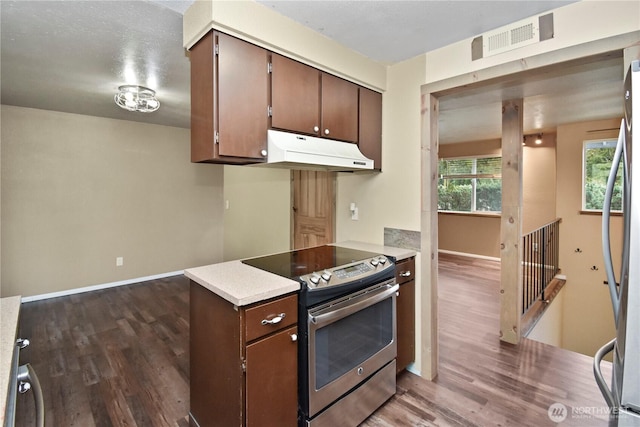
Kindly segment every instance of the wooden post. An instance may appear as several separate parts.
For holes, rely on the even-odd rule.
[[[420,322],[421,340],[421,364],[420,368],[421,376],[430,380],[436,377],[438,370],[437,283],[438,267],[438,228],[437,205],[438,139],[438,99],[430,93],[423,93],[421,97],[422,140],[421,154],[422,172],[421,183],[421,286],[420,293],[421,309]]]
[[[521,263],[523,250],[521,242],[522,238],[522,193],[523,171],[522,165],[523,151],[522,147],[523,137],[523,99],[503,101],[502,108],[502,203],[501,226],[501,280],[500,301],[501,305],[500,324],[500,336],[502,341],[517,344],[521,336],[520,328],[522,307],[522,272]]]

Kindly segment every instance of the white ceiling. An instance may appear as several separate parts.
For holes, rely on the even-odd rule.
[[[189,61],[182,46],[182,14],[193,1],[136,0],[124,1],[23,1],[1,0],[0,5],[0,68],[1,102],[6,104],[189,128]],[[391,64],[510,23],[573,2],[567,1],[389,1],[258,1],[263,4],[381,63]],[[441,99],[441,143],[497,137],[500,133],[500,102],[509,97],[525,97],[525,129],[552,129],[559,123],[620,115],[622,110],[621,100],[622,60],[617,59],[582,70],[572,70],[570,76],[515,82],[509,87],[497,86]],[[139,84],[155,89],[162,105],[160,110],[149,114],[127,112],[114,105],[113,96],[121,84]]]

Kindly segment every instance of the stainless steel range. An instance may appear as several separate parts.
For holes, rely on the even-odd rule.
[[[299,426],[357,426],[395,393],[396,321],[396,295],[398,287],[395,282],[395,265],[393,259],[380,254],[332,246],[322,246],[247,260],[242,262],[264,270],[301,281],[299,303]]]

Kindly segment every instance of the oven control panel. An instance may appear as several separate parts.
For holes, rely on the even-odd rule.
[[[309,288],[317,288],[331,286],[340,285],[364,278],[369,275],[374,274],[388,268],[393,268],[393,262],[383,255],[379,255],[368,259],[348,264],[327,269],[309,274],[300,276],[300,280],[306,283]]]

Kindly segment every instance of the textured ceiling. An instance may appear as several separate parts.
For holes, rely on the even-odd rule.
[[[189,61],[182,46],[182,14],[193,1],[59,1],[23,1],[1,0],[0,5],[0,63],[1,103],[6,104],[189,128],[190,103],[189,88]],[[371,58],[384,63],[393,63],[482,33],[493,28],[570,3],[565,1],[398,1],[259,1],[265,5]],[[499,134],[499,101],[515,94],[525,96],[525,128],[553,127],[564,120],[587,119],[622,112],[619,97],[622,75],[622,61],[575,74],[567,79],[535,83],[520,82],[511,88],[495,87],[441,99],[441,142],[489,138]],[[148,114],[127,112],[114,105],[113,95],[122,84],[141,84],[156,90],[161,103],[160,111]]]
[[[182,16],[175,11],[144,1],[2,1],[0,2],[1,26],[1,102],[5,104],[182,127],[189,127],[190,107],[189,81],[190,66],[182,45]],[[139,84],[156,90],[161,103],[161,109],[154,113],[131,113],[116,106],[112,98],[122,84]]]

